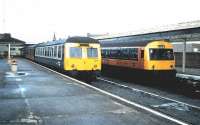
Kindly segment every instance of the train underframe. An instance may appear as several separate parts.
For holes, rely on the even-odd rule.
[[[104,73],[110,76],[114,75],[117,76],[129,79],[139,80],[148,81],[156,81],[171,82],[176,80],[176,70],[147,70],[135,69],[120,67],[113,66],[107,65],[103,65],[102,68],[103,73]]]
[[[88,81],[92,81],[96,80],[97,77],[100,76],[100,71],[98,70],[87,70],[89,71],[85,70],[87,71],[72,70],[70,71],[64,71],[65,73],[71,76],[82,79]]]

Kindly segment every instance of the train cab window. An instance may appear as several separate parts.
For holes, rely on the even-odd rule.
[[[83,57],[82,56],[82,48],[75,47],[71,47],[70,50],[70,57],[79,58]]]
[[[61,58],[62,50],[62,46],[58,46],[58,58]]]
[[[150,60],[174,60],[174,58],[173,49],[149,49],[150,56]]]
[[[98,57],[98,53],[97,48],[87,48],[87,57],[94,57],[92,58],[97,57]]]

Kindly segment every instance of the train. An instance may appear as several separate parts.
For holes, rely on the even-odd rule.
[[[99,41],[89,37],[80,37],[76,36],[74,37],[70,37],[66,39],[62,39],[50,41],[44,43],[40,43],[35,45],[29,46],[24,49],[24,56],[29,59],[36,62],[58,70],[65,73],[75,76],[83,76],[87,78],[89,78],[89,80],[95,80],[98,75],[99,77],[101,70],[101,54],[100,45]]]
[[[108,70],[117,69],[121,72],[126,71],[126,72],[120,74],[143,79],[154,79],[154,78],[163,80],[164,79],[170,80],[168,79],[174,80],[176,77],[175,62],[175,58],[172,44],[168,41],[170,40],[164,40],[142,41],[135,41],[131,39],[128,39],[125,37],[113,38],[98,39],[102,48],[102,57],[103,71]]]

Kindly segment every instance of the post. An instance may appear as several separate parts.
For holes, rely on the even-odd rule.
[[[10,53],[10,44],[8,44],[8,64],[12,63],[11,62]]]
[[[10,59],[10,43],[8,46],[8,59]]]
[[[183,56],[182,61],[182,72],[185,73],[186,61],[186,39],[184,39],[183,48],[183,53],[182,58]]]

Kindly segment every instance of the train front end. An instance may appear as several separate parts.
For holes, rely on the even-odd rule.
[[[88,42],[86,41],[87,39],[82,42],[81,40],[68,43],[65,43],[65,47],[64,54],[65,58],[64,59],[64,70],[70,72],[70,74],[74,75],[83,76],[86,78],[90,79],[94,79],[100,74],[101,68],[101,59],[100,44],[97,42],[93,42],[90,38]]]
[[[173,51],[173,47],[172,44],[166,41],[162,40],[163,41],[155,41],[148,44],[145,48],[144,69],[148,71],[150,73],[154,75],[152,76],[158,78],[163,79],[175,79],[176,75],[175,64],[175,59]]]

